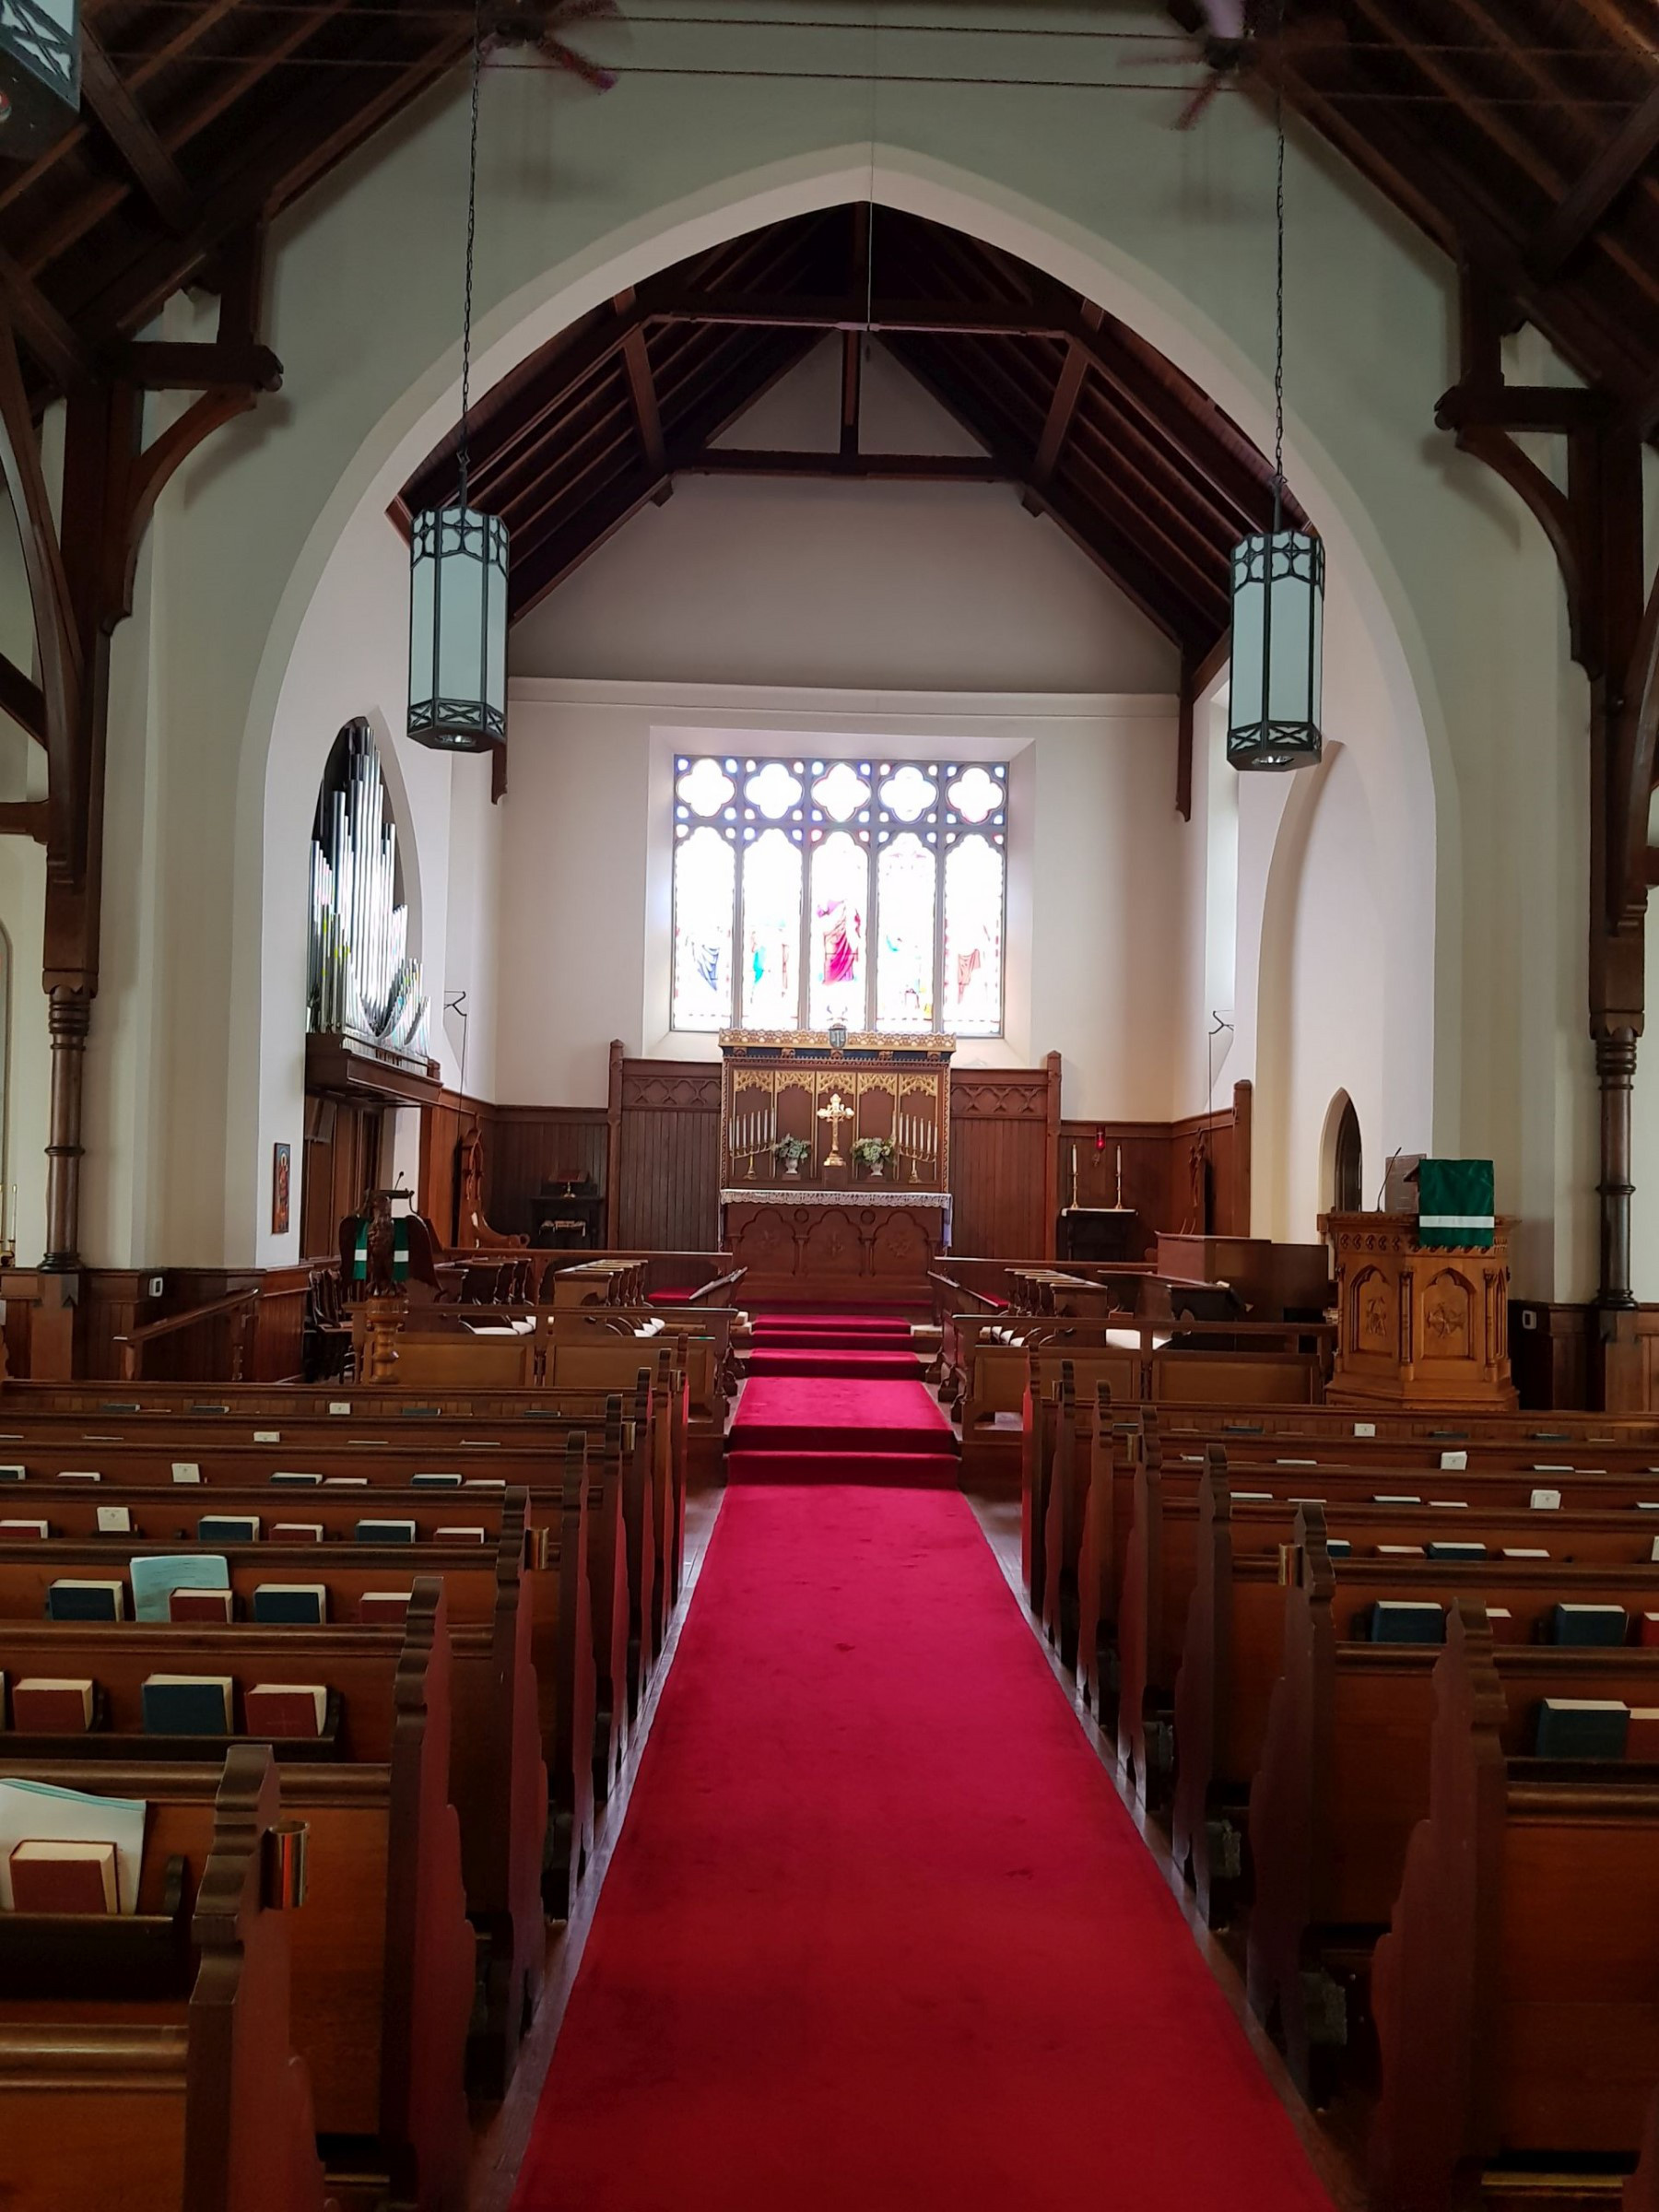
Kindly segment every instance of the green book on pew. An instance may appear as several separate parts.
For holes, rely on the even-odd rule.
[[[1360,1618],[1369,1618],[1369,1641],[1379,1643],[1439,1644],[1444,1641],[1444,1614],[1439,1606],[1422,1601],[1376,1601]]]
[[[256,1586],[253,1594],[252,1618],[262,1623],[322,1626],[327,1622],[327,1585],[299,1583],[265,1583]]]
[[[355,1524],[354,1535],[356,1542],[375,1545],[414,1543],[416,1539],[416,1524],[413,1519],[362,1519]]]
[[[1629,1708],[1619,1700],[1547,1699],[1540,1702],[1535,1724],[1535,1755],[1542,1759],[1618,1760],[1624,1757],[1630,1720]]]
[[[1487,1557],[1487,1546],[1479,1541],[1431,1541],[1426,1545],[1426,1555],[1431,1560],[1453,1561],[1483,1559]]]
[[[47,1617],[53,1620],[120,1621],[126,1617],[125,1585],[120,1579],[60,1578],[50,1583],[47,1593]]]
[[[1619,1646],[1625,1643],[1628,1625],[1625,1610],[1617,1605],[1560,1603],[1552,1608],[1550,1641],[1559,1645],[1589,1646]]]
[[[140,1686],[144,1732],[161,1735],[229,1735],[232,1731],[232,1678],[203,1676],[152,1675]]]

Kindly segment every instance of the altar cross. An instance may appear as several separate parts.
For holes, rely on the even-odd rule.
[[[830,1146],[823,1162],[824,1167],[842,1167],[846,1163],[839,1149],[839,1129],[841,1123],[854,1119],[854,1110],[844,1103],[839,1090],[833,1090],[829,1104],[818,1109],[817,1118],[828,1122]]]

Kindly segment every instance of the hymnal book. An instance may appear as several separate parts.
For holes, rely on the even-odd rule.
[[[1548,1559],[1551,1555],[1547,1547],[1504,1547],[1501,1553],[1502,1558],[1511,1559]]]
[[[151,1734],[223,1735],[232,1734],[232,1677],[158,1674],[147,1677],[141,1687],[144,1730]]]
[[[1487,1547],[1481,1541],[1430,1541],[1426,1547],[1427,1557],[1430,1559],[1452,1561],[1465,1559],[1479,1559],[1487,1557]]]
[[[32,1735],[84,1734],[90,1728],[94,1711],[94,1683],[87,1678],[29,1677],[16,1680],[11,1692],[12,1725],[17,1732]]]
[[[1467,1510],[1468,1500],[1461,1499],[1430,1499],[1428,1503],[1431,1509],[1443,1510]]]
[[[169,1619],[175,1623],[205,1622],[218,1624],[229,1622],[233,1618],[233,1597],[229,1589],[189,1588],[175,1588],[169,1594]]]
[[[198,1485],[202,1482],[199,1463],[171,1463],[171,1479],[175,1484]]]
[[[320,1487],[324,1478],[320,1474],[299,1471],[276,1471],[269,1476],[269,1482],[274,1485],[299,1487]]]
[[[1271,1492],[1234,1490],[1230,1493],[1233,1503],[1253,1502],[1273,1502]]]
[[[47,1618],[55,1620],[121,1620],[126,1617],[125,1584],[121,1580],[100,1578],[60,1578],[50,1584],[47,1593]]]
[[[1423,1558],[1425,1554],[1424,1547],[1406,1544],[1379,1544],[1375,1548],[1376,1556],[1382,1557]]]
[[[1326,1544],[1327,1555],[1332,1558],[1346,1558],[1351,1555],[1351,1542],[1347,1538],[1329,1538]]]
[[[256,1444],[276,1444],[281,1442],[281,1434],[279,1430],[256,1430],[253,1431],[252,1441]]]
[[[112,1847],[115,1858],[116,1908],[124,1913],[136,1910],[147,1807],[145,1802],[18,1779],[0,1780],[0,1911],[13,1908],[10,1866],[12,1852],[21,1843],[44,1841],[58,1844],[85,1842]]]
[[[1557,1488],[1535,1488],[1530,1492],[1529,1506],[1535,1510],[1560,1510],[1562,1493]]]
[[[99,1471],[82,1470],[60,1470],[56,1478],[61,1481],[73,1482],[98,1483],[101,1481],[101,1475]]]
[[[1659,1612],[1644,1611],[1640,1616],[1637,1626],[1637,1641],[1639,1644],[1650,1647],[1659,1645]]]
[[[253,1593],[253,1619],[257,1622],[279,1624],[324,1625],[327,1618],[327,1588],[322,1584],[292,1583],[261,1583]]]
[[[1650,1552],[1650,1560],[1654,1561],[1659,1561],[1659,1535],[1653,1540]]]
[[[123,1505],[100,1506],[95,1508],[97,1529],[101,1534],[132,1534],[131,1510]]]
[[[412,1591],[377,1591],[363,1593],[359,1603],[359,1621],[364,1625],[403,1625],[413,1595]]]
[[[324,1477],[324,1487],[369,1487],[369,1478],[365,1477],[351,1477],[335,1476]]]
[[[1536,1474],[1571,1475],[1575,1469],[1569,1464],[1535,1463],[1530,1471]]]
[[[1630,1716],[1628,1706],[1618,1700],[1548,1698],[1540,1701],[1534,1747],[1537,1758],[1559,1759],[1621,1759],[1625,1755]]]
[[[416,1540],[416,1524],[413,1519],[363,1519],[355,1524],[354,1541],[366,1544],[413,1544]]]
[[[1274,1464],[1281,1467],[1313,1467],[1318,1465],[1318,1459],[1304,1457],[1276,1457]]]
[[[1352,1425],[1352,1433],[1356,1438],[1364,1437],[1374,1437],[1376,1433],[1376,1426],[1374,1422],[1355,1421]]]
[[[27,1913],[88,1915],[112,1914],[118,1911],[116,1854],[113,1843],[50,1840],[27,1840],[15,1846],[8,1856],[13,1911]]]
[[[325,1686],[263,1684],[249,1688],[244,1693],[244,1733],[250,1735],[277,1737],[313,1737],[322,1735],[326,1713],[327,1691]]]
[[[1625,1753],[1628,1759],[1659,1763],[1659,1707],[1652,1708],[1630,1708]]]
[[[1591,1646],[1619,1646],[1625,1642],[1628,1624],[1624,1608],[1616,1605],[1559,1603],[1552,1608],[1550,1641],[1559,1645]]]
[[[222,1554],[135,1555],[130,1562],[135,1617],[140,1621],[168,1621],[171,1618],[171,1595],[176,1588],[228,1589],[229,1585],[229,1562]]]
[[[1420,1506],[1423,1501],[1420,1496],[1403,1494],[1373,1494],[1372,1502],[1378,1505],[1392,1507]]]
[[[253,1543],[260,1540],[261,1520],[259,1515],[207,1514],[198,1518],[196,1535],[198,1543]]]
[[[1312,1505],[1324,1506],[1328,1500],[1323,1496],[1313,1496],[1292,1495],[1286,1501],[1293,1506],[1302,1506]]]
[[[464,1486],[467,1488],[479,1488],[496,1490],[503,1490],[507,1488],[505,1478],[486,1478],[467,1477]]]
[[[1369,1641],[1379,1643],[1438,1644],[1444,1641],[1444,1615],[1440,1606],[1424,1602],[1377,1600],[1369,1609]]]
[[[1439,1461],[1440,1471],[1465,1471],[1468,1465],[1468,1454],[1466,1450],[1441,1451]]]
[[[440,1526],[435,1533],[435,1541],[441,1542],[485,1544],[487,1532],[482,1526],[473,1525]]]
[[[463,1480],[459,1472],[417,1472],[410,1476],[410,1487],[459,1488]]]
[[[50,1534],[50,1525],[46,1520],[0,1518],[0,1543],[47,1539]]]
[[[272,1539],[275,1544],[303,1542],[322,1542],[324,1538],[324,1524],[317,1523],[297,1523],[280,1522],[273,1524]]]
[[[21,1482],[27,1479],[27,1470],[24,1465],[0,1465],[0,1481],[10,1482]]]

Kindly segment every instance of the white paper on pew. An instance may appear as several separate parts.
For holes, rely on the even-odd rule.
[[[1653,1542],[1650,1553],[1650,1559],[1653,1561],[1659,1561],[1659,1537],[1655,1537]]]
[[[1376,1426],[1374,1422],[1367,1422],[1356,1421],[1352,1427],[1352,1433],[1357,1438],[1376,1436]]]
[[[1531,1493],[1529,1501],[1531,1508],[1537,1510],[1559,1510],[1561,1503],[1561,1491],[1552,1488],[1534,1488]]]
[[[124,1914],[135,1912],[143,1850],[147,1802],[64,1789],[45,1783],[9,1780],[0,1781],[0,1911],[13,1909],[8,1860],[13,1847],[24,1841],[91,1841],[112,1844],[116,1853],[118,1910]]]
[[[96,1508],[97,1524],[100,1533],[130,1534],[132,1530],[131,1513],[127,1506],[100,1506]]]
[[[337,1401],[329,1403],[327,1410],[330,1416],[349,1416],[351,1412],[351,1406],[349,1402]]]
[[[1466,1471],[1468,1465],[1468,1454],[1466,1450],[1442,1451],[1440,1456],[1439,1465],[1441,1471]]]
[[[200,1484],[202,1479],[199,1463],[171,1463],[171,1478],[175,1484]]]
[[[257,1430],[253,1432],[252,1441],[255,1443],[265,1443],[272,1444],[280,1442],[281,1435],[279,1430]]]
[[[223,1555],[196,1553],[175,1555],[139,1555],[131,1559],[129,1568],[133,1587],[135,1619],[141,1621],[166,1622],[171,1618],[170,1599],[174,1589],[227,1589],[230,1586],[228,1559]]]
[[[1283,1467],[1314,1467],[1319,1464],[1317,1459],[1310,1457],[1281,1457],[1275,1459],[1275,1465]]]

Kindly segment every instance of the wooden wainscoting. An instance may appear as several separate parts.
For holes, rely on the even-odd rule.
[[[608,1117],[610,1127],[610,1244],[618,1249],[712,1250],[718,1242],[720,1067],[712,1064],[625,1059],[619,1045],[613,1045]]]
[[[1060,1082],[1060,1055],[1051,1053],[1042,1067],[1030,1070],[978,1071],[955,1067],[951,1076],[950,1187],[953,1200],[952,1251],[972,1256],[1014,1260],[1038,1260],[1052,1257],[1058,1206],[1057,1185]]]

